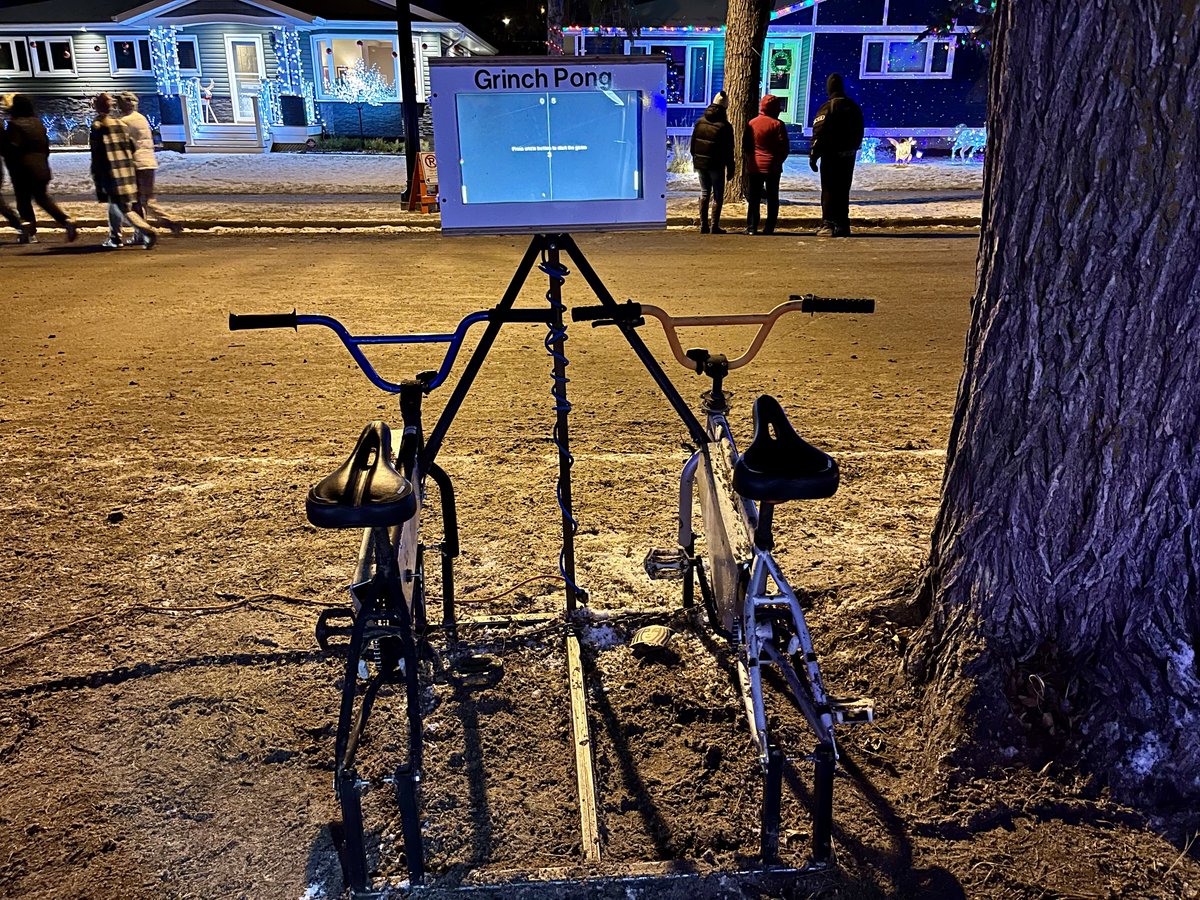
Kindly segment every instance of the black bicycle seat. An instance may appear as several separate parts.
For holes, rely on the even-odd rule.
[[[772,503],[798,499],[817,499],[832,496],[839,486],[839,470],[835,460],[827,454],[804,441],[795,431],[780,403],[770,395],[761,395],[755,402],[753,410],[754,434],[751,442],[733,469],[733,487],[742,496],[751,500]]]
[[[365,427],[351,455],[343,465],[312,487],[305,502],[308,520],[315,526],[329,528],[389,527],[401,524],[416,514],[417,502],[410,482],[396,470],[392,462],[391,431],[383,421],[373,421]]]

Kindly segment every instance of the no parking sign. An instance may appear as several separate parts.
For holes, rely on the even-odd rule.
[[[437,164],[435,152],[421,152],[419,155],[421,165],[426,183],[432,188],[436,188],[438,183]],[[432,191],[429,193],[436,193]]]

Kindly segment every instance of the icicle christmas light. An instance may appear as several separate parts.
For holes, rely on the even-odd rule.
[[[303,76],[299,33],[294,28],[289,26],[275,26],[272,39],[278,65],[278,78],[288,94],[300,96],[303,91]]]
[[[150,40],[149,40],[152,70],[159,94],[169,96],[183,93],[183,82],[178,61],[176,30],[176,26],[161,26],[150,29]]]

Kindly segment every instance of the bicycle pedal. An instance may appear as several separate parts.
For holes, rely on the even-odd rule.
[[[830,706],[837,724],[853,725],[871,723],[874,718],[874,699],[864,697],[856,698],[846,697],[848,698],[830,698]]]
[[[352,635],[354,617],[351,610],[340,608],[325,608],[319,615],[315,629],[317,644],[323,652],[343,652],[348,649],[349,643],[330,644],[330,638],[348,638]],[[343,620],[350,623],[342,626],[330,624],[339,620]]]
[[[687,557],[681,548],[668,549],[662,548],[656,548],[650,550],[645,559],[643,565],[650,579],[657,580],[678,579],[682,578],[687,566]]]

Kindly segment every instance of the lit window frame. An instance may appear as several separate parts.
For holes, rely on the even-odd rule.
[[[27,48],[29,55],[29,62],[34,77],[43,78],[73,78],[78,77],[77,50],[74,40],[70,35],[49,35],[45,36],[27,37]],[[72,66],[71,70],[57,70],[43,71],[40,66],[35,46],[43,42],[48,45],[54,43],[65,43],[70,45],[71,55],[70,61]]]
[[[311,50],[314,63],[314,88],[316,99],[323,102],[341,102],[326,86],[326,79],[331,85],[336,74],[331,68],[332,63],[326,61],[326,56],[321,47],[321,43],[328,43],[331,48],[333,40],[366,41],[390,41],[392,47],[394,67],[393,75],[394,96],[386,99],[387,103],[400,102],[401,98],[398,40],[396,35],[348,33],[313,33],[311,37]],[[422,73],[418,65],[417,79],[418,83],[418,101],[422,102]],[[420,46],[414,36],[415,48]]]
[[[954,36],[932,36],[923,40],[930,48],[926,54],[925,67],[924,72],[891,72],[887,70],[891,44],[915,44],[919,33],[915,32],[911,34],[876,34],[864,36],[860,64],[859,78],[863,80],[880,79],[949,79],[953,77],[954,59],[957,41]],[[933,46],[939,43],[948,44],[947,63],[945,72],[933,72]],[[867,68],[870,44],[883,44],[882,70],[878,72],[869,72]]]
[[[26,39],[22,37],[16,38],[0,37],[0,43],[10,45],[15,68],[0,68],[0,77],[27,77],[32,76],[32,57]],[[17,47],[23,47],[26,60],[25,68],[19,68],[19,56],[17,52]]]
[[[202,75],[202,65],[201,61],[199,41],[196,35],[175,34],[176,45],[187,42],[193,46],[196,63],[196,68],[184,68],[179,61],[178,50],[176,52],[176,62],[179,67],[179,71],[180,75],[188,77],[198,77]]]
[[[143,34],[106,35],[109,58],[110,74],[114,77],[153,77],[153,66],[151,53],[150,38],[148,34]],[[138,64],[137,68],[118,68],[115,45],[128,42],[135,44],[135,56]],[[136,47],[141,42],[145,42],[149,67],[143,69],[140,49]]]
[[[685,63],[683,89],[684,98],[690,96],[694,87],[693,58],[692,49],[700,46],[707,50],[704,77],[704,88],[701,92],[702,101],[685,101],[670,104],[674,108],[704,109],[711,105],[715,49],[714,41],[703,39],[674,40],[668,39],[640,38],[635,40],[625,42],[625,55],[641,54],[649,55],[653,46],[679,46],[685,48]]]

